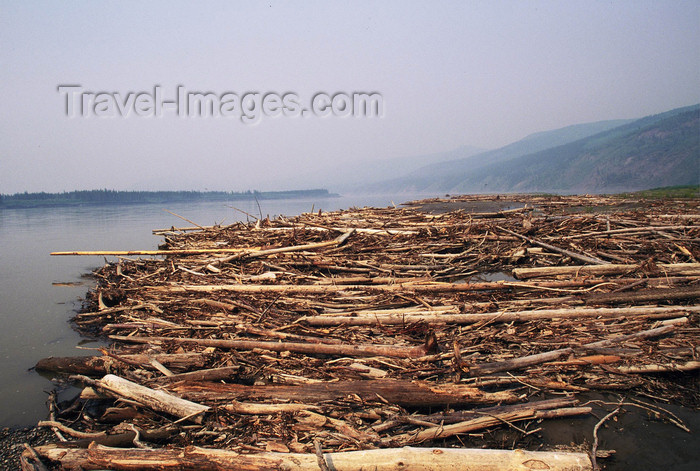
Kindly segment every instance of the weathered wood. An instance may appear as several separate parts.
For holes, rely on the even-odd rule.
[[[286,412],[298,412],[308,410],[318,410],[321,408],[315,405],[294,403],[273,404],[267,403],[257,403],[241,402],[233,400],[228,404],[224,405],[223,408],[231,412],[240,414],[259,415],[276,414]]]
[[[648,232],[653,232],[663,230],[684,230],[697,228],[697,226],[687,225],[660,225],[658,226],[643,226],[594,232],[588,232],[560,237],[557,239],[571,239],[595,237],[604,237],[612,235],[635,233],[633,234]],[[677,215],[673,217],[683,217],[683,215]]]
[[[585,265],[571,266],[538,267],[528,268],[517,268],[512,271],[515,278],[522,279],[526,279],[539,277],[560,276],[608,275],[614,275],[631,273],[642,269],[640,265],[626,264],[605,264],[603,265],[589,266]],[[700,275],[700,263],[679,263],[675,264],[661,264],[655,265],[659,272],[669,275],[695,276]]]
[[[518,399],[511,391],[486,392],[474,387],[460,384],[436,383],[417,381],[383,379],[376,380],[341,381],[331,382],[326,381],[306,384],[302,386],[273,384],[248,386],[237,384],[228,384],[205,382],[182,382],[171,385],[167,388],[186,398],[200,402],[257,400],[292,401],[304,403],[315,403],[343,398],[349,395],[356,395],[365,400],[377,400],[379,396],[392,403],[404,406],[422,407],[467,404],[513,403]]]
[[[654,373],[678,372],[687,371],[692,371],[700,369],[700,361],[689,361],[684,363],[658,364],[631,366],[622,366],[617,368],[618,372],[631,374]]]
[[[432,325],[451,324],[468,324],[484,322],[524,322],[545,319],[599,318],[618,318],[651,316],[655,318],[676,317],[683,313],[700,312],[700,306],[637,306],[626,308],[586,308],[530,310],[515,312],[504,311],[500,312],[465,314],[445,314],[439,311],[435,313],[426,310],[420,314],[414,312],[404,313],[380,314],[379,310],[369,314],[355,313],[351,315],[326,315],[302,317],[298,320],[312,326],[330,326],[345,325],[349,326],[374,325],[402,325],[419,322]]]
[[[181,255],[185,256],[190,255],[215,254],[226,253],[246,253],[255,250],[254,248],[217,248],[215,249],[183,249],[161,250],[131,250],[123,251],[115,250],[93,251],[71,251],[51,252],[50,256],[132,256],[143,255],[156,256]]]
[[[151,382],[160,384],[177,382],[178,381],[213,381],[230,379],[240,372],[240,366],[231,366],[229,367],[225,367],[206,369],[160,377],[151,380]]]
[[[602,265],[608,263],[595,257],[592,257],[555,246],[520,234],[498,226],[498,229],[517,237],[531,244],[539,246],[548,250],[560,253],[574,259],[587,263],[591,263],[597,265]]]
[[[582,281],[554,281],[533,283],[525,282],[487,282],[465,283],[425,282],[414,282],[377,285],[311,285],[289,284],[227,284],[205,285],[177,285],[143,286],[144,290],[156,293],[205,293],[226,292],[246,294],[267,293],[281,293],[286,295],[303,294],[329,294],[347,291],[362,291],[370,293],[400,293],[404,292],[427,293],[451,293],[477,291],[504,290],[510,290],[516,288],[536,289],[541,288],[565,288],[589,286],[600,282],[596,281],[580,280]]]
[[[171,337],[159,337],[123,336],[113,335],[109,338],[123,342],[150,344],[164,342],[187,343],[210,347],[214,347],[239,350],[245,350],[262,349],[279,352],[293,352],[314,355],[366,356],[382,356],[404,358],[415,358],[424,356],[427,352],[424,346],[407,347],[388,345],[327,344],[315,343],[281,342],[242,340],[206,339]]]
[[[556,360],[562,357],[573,353],[573,348],[566,348],[564,349],[554,350],[513,359],[490,363],[479,364],[466,368],[468,373],[473,376],[484,375],[504,371],[509,371]]]
[[[586,295],[583,299],[586,304],[602,304],[629,303],[631,302],[638,303],[663,300],[669,301],[674,300],[695,299],[700,298],[700,287],[686,287],[682,288],[662,289],[650,289],[631,292],[607,293]]]
[[[83,357],[50,357],[42,359],[36,364],[35,369],[41,371],[89,375],[104,375],[108,369],[120,363],[117,359],[106,356],[85,356]],[[205,366],[209,355],[198,353],[183,353],[181,354],[158,354],[154,355],[138,354],[130,354],[120,355],[120,357],[134,363],[145,366],[149,364],[150,358],[154,358],[174,371],[181,371]]]
[[[203,414],[211,408],[183,399],[161,390],[155,390],[124,379],[115,375],[107,374],[102,379],[95,381],[88,381],[88,382],[112,395],[129,399],[137,402],[156,411],[165,412],[183,419],[187,419],[197,423],[201,423]],[[80,378],[85,382],[86,378]]]
[[[448,425],[442,425],[426,429],[417,433],[409,433],[387,438],[384,443],[407,444],[414,444],[423,442],[429,440],[435,440],[445,438],[459,434],[476,431],[503,424],[526,420],[532,420],[540,418],[567,417],[569,416],[591,414],[592,407],[572,407],[560,409],[541,411],[534,409],[522,409],[514,411],[496,414],[489,414],[482,417]]]
[[[556,360],[562,356],[574,353],[574,348],[570,347],[521,357],[512,359],[489,363],[479,364],[466,368],[468,373],[474,376],[512,370]],[[651,338],[667,334],[676,329],[676,325],[671,324],[657,328],[619,336],[604,340],[583,345],[579,349],[594,349],[612,346],[621,342],[632,340]]]
[[[140,250],[120,251],[116,250],[98,251],[73,251],[51,252],[50,255],[55,256],[110,256],[157,255],[195,255],[206,254],[229,253],[237,254],[220,261],[219,262],[232,260],[236,258],[248,258],[261,257],[273,254],[309,250],[341,245],[351,235],[351,231],[342,235],[334,240],[322,242],[270,249],[262,249],[259,247],[236,248],[194,249],[152,250]]]
[[[316,454],[276,453],[242,454],[227,450],[193,447],[170,449],[117,449],[94,445],[86,449],[74,449],[51,445],[35,447],[38,454],[49,461],[60,463],[64,469],[131,471],[154,469],[163,471],[178,470],[220,471],[226,469],[249,471],[285,470],[290,471],[315,471],[319,469]],[[550,471],[592,471],[592,463],[586,453],[552,452],[535,452],[520,450],[499,450],[456,448],[417,448],[405,447],[397,449],[382,449],[332,453],[325,453],[324,458],[337,471],[359,471],[371,466],[372,471],[394,471],[398,469],[409,471],[528,471],[534,469],[546,469]]]

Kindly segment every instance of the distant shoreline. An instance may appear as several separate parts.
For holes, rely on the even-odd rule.
[[[137,191],[97,190],[86,190],[58,193],[18,193],[10,195],[0,194],[0,209],[16,209],[50,207],[69,207],[87,205],[161,204],[185,202],[189,203],[196,202],[276,200],[312,198],[336,198],[340,196],[325,189],[312,189],[310,190],[263,191],[232,192],[218,191]]]

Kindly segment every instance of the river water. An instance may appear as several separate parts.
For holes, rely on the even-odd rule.
[[[0,399],[0,427],[28,426],[46,418],[46,393],[53,388],[49,380],[30,370],[39,359],[50,356],[92,355],[100,344],[84,340],[71,328],[69,321],[81,304],[81,299],[94,282],[84,276],[104,263],[104,257],[50,257],[51,251],[155,249],[162,239],[151,234],[152,229],[190,224],[166,212],[164,208],[189,219],[200,225],[227,224],[246,219],[246,215],[220,202],[182,203],[167,205],[114,205],[0,210]],[[332,210],[366,205],[382,207],[412,199],[405,196],[358,196],[311,200],[261,200],[259,209],[255,201],[236,201],[229,204],[254,215],[295,215],[314,209]]]

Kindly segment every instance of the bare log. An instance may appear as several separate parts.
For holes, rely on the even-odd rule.
[[[320,410],[319,406],[307,404],[289,403],[278,404],[262,403],[257,403],[239,402],[234,400],[230,403],[223,406],[228,411],[240,414],[259,415],[276,414],[286,412],[297,412],[311,410]]]
[[[250,248],[217,248],[215,249],[183,249],[161,250],[131,250],[123,251],[115,250],[93,251],[71,251],[51,252],[50,256],[128,256],[147,255],[151,256],[188,255],[216,254],[227,253],[248,253],[256,249]]]
[[[183,382],[170,385],[169,389],[186,398],[200,402],[228,401],[233,400],[268,400],[285,402],[290,401],[313,404],[322,401],[334,400],[355,394],[364,400],[377,400],[379,396],[389,402],[403,406],[437,406],[467,404],[511,403],[517,401],[517,396],[510,391],[484,392],[477,388],[461,384],[442,383],[438,384],[430,382],[386,379],[380,380],[364,380],[308,383],[302,386],[273,384],[249,386],[237,384],[228,384],[205,382]]]
[[[156,378],[151,382],[162,384],[167,383],[171,383],[179,381],[213,381],[230,379],[236,375],[240,370],[240,366],[232,366],[228,367],[224,367],[194,371]]]
[[[370,293],[400,293],[404,292],[427,293],[443,293],[500,290],[508,290],[516,288],[536,289],[541,288],[568,288],[588,286],[598,283],[600,281],[584,280],[569,280],[532,283],[524,282],[513,283],[509,282],[448,283],[442,282],[413,282],[376,285],[311,285],[289,284],[226,284],[204,285],[175,285],[143,286],[144,290],[163,293],[204,293],[227,292],[247,294],[266,293],[282,293],[286,295],[307,294],[329,294],[347,291],[362,291]]]
[[[687,287],[685,288],[661,289],[650,289],[631,292],[608,293],[587,295],[584,299],[585,304],[602,304],[625,303],[631,302],[638,303],[663,300],[674,300],[695,299],[700,298],[700,287]]]
[[[409,433],[389,438],[383,441],[388,443],[407,444],[411,444],[420,443],[429,440],[434,440],[484,429],[506,423],[543,418],[565,417],[569,416],[591,414],[592,407],[572,407],[568,408],[540,411],[533,409],[524,409],[497,414],[488,414],[478,418],[448,425],[442,425],[426,429],[417,433]]]
[[[553,245],[536,240],[501,227],[497,229],[517,237],[531,244],[539,246],[548,250],[560,253],[574,259],[587,263],[598,265],[602,265],[608,263],[600,259],[557,247]]]
[[[404,358],[415,358],[423,356],[427,353],[424,346],[406,347],[387,345],[324,344],[316,343],[282,342],[239,340],[209,339],[186,338],[125,336],[111,335],[112,339],[124,342],[150,344],[164,342],[187,343],[211,347],[240,350],[262,349],[279,352],[293,352],[314,355],[366,356],[382,356]]]
[[[201,423],[203,414],[211,408],[183,399],[161,390],[155,390],[145,387],[122,378],[115,375],[108,374],[100,380],[94,381],[87,378],[79,378],[113,395],[133,400],[156,411],[165,412],[183,419],[187,419],[197,423]]]
[[[625,264],[600,264],[602,265],[590,266],[585,265],[571,266],[537,267],[531,268],[517,268],[513,270],[513,275],[519,279],[526,279],[540,277],[558,276],[562,275],[571,276],[598,275],[614,275],[631,273],[641,269],[641,265]],[[680,263],[676,264],[658,264],[656,266],[661,273],[676,276],[696,276],[700,275],[700,263]]]
[[[565,348],[522,357],[513,359],[496,362],[477,365],[468,368],[468,373],[474,376],[490,374],[503,371],[508,371],[527,367],[559,359],[563,356],[574,353],[572,348]]]
[[[626,366],[618,367],[617,370],[622,373],[631,373],[629,374],[638,373],[638,374],[645,373],[657,373],[694,371],[700,369],[700,361],[687,361],[689,362],[674,364],[657,364],[634,366]]]
[[[82,357],[50,357],[42,359],[36,364],[35,369],[41,371],[88,375],[105,375],[111,367],[119,364],[119,360],[106,356],[86,356]],[[162,364],[175,371],[182,371],[190,369],[202,368],[206,365],[209,355],[198,353],[184,353],[180,354],[158,354],[154,355],[138,354],[132,354],[120,355],[120,357],[130,362],[145,366],[149,364],[150,358],[154,358]]]
[[[350,326],[369,325],[401,325],[420,322],[432,325],[453,324],[468,324],[484,322],[524,322],[543,319],[596,318],[617,318],[651,316],[655,318],[676,317],[681,313],[692,312],[700,312],[700,306],[639,306],[626,308],[587,308],[531,310],[516,312],[501,312],[466,314],[446,314],[439,312],[425,311],[420,314],[414,312],[406,313],[379,314],[382,311],[376,311],[371,314],[355,313],[351,315],[326,315],[302,317],[298,320],[312,326],[329,326],[346,325]]]
[[[148,469],[171,470],[196,469],[202,471],[219,471],[226,469],[257,471],[278,469],[290,471],[315,471],[319,469],[316,454],[278,453],[242,454],[227,450],[192,447],[173,449],[117,449],[94,445],[86,450],[47,445],[35,448],[38,454],[49,461],[59,463],[65,469],[132,471]],[[547,469],[551,471],[592,471],[592,463],[586,453],[550,452],[535,452],[520,450],[502,450],[451,448],[405,448],[366,450],[323,454],[324,458],[337,471],[354,471],[365,469],[370,463],[373,471],[392,471],[399,469],[410,471],[481,471]]]
[[[574,353],[574,348],[569,347],[526,356],[518,358],[472,366],[468,368],[468,373],[475,376],[504,371],[509,371],[555,360],[563,356]],[[676,325],[672,324],[652,329],[615,337],[596,342],[586,344],[580,347],[582,349],[594,349],[608,347],[625,341],[651,338],[667,334],[676,329]]]

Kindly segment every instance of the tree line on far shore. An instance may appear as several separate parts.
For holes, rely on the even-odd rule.
[[[335,197],[339,196],[324,189],[278,191],[266,191],[248,190],[243,192],[211,191],[126,191],[102,189],[100,190],[84,190],[56,193],[41,192],[37,193],[30,193],[0,194],[0,208],[10,208],[52,206],[66,206],[86,204],[133,204],[218,201],[284,199],[317,198]]]

